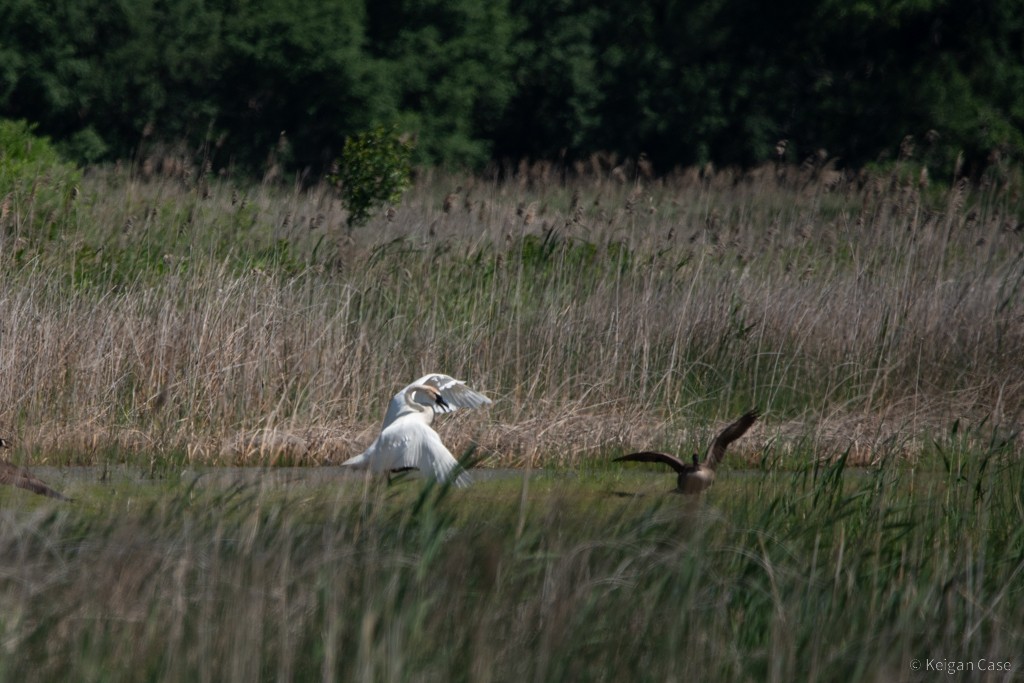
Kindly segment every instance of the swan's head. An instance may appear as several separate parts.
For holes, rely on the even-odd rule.
[[[426,385],[419,385],[412,388],[409,393],[411,400],[418,404],[433,408],[435,406],[439,407],[442,412],[450,412],[451,408],[440,392],[436,388]]]

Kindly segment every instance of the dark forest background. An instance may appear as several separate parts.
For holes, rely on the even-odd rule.
[[[966,1],[958,0],[799,0],[783,3],[737,0],[658,2],[566,0],[262,0],[0,0],[0,117],[31,121],[80,162],[127,158],[162,145],[202,154],[214,167],[259,172],[270,160],[289,170],[322,173],[339,154],[346,136],[383,123],[414,135],[418,163],[474,168],[526,159],[580,160],[597,151],[650,159],[657,171],[701,163],[748,165],[776,159],[778,140],[787,139],[782,160],[797,161],[820,150],[854,168],[895,156],[906,135],[914,136],[919,160],[944,166],[961,157],[966,171],[1024,158],[1024,17],[1019,0]]]

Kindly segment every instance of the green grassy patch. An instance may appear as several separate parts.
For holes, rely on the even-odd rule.
[[[701,501],[668,492],[675,480],[666,474],[625,469],[484,480],[465,490],[444,490],[413,479],[390,486],[362,479],[290,481],[281,470],[235,482],[214,472],[142,483],[125,478],[68,486],[77,502],[62,505],[13,490],[0,497],[0,628],[4,649],[0,680],[252,680],[256,679],[509,680],[663,679],[682,676],[706,679],[841,680],[909,677],[914,658],[1009,661],[1019,672],[1024,642],[1024,596],[1017,588],[1024,568],[1023,465],[1006,461],[977,483],[891,463],[872,471],[850,471],[841,462],[799,472],[726,473]]]

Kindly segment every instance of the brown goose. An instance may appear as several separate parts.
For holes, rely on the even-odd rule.
[[[729,444],[739,438],[752,426],[759,416],[758,410],[751,410],[721,431],[712,443],[705,461],[701,464],[696,453],[692,454],[692,464],[685,463],[677,457],[666,453],[647,451],[633,453],[614,459],[617,461],[661,462],[670,466],[678,473],[677,491],[686,494],[697,494],[711,486],[715,479],[717,466],[721,461]]]
[[[4,461],[0,461],[0,485],[9,485],[25,489],[37,494],[68,501],[70,499],[52,488],[44,482],[33,475],[26,469]],[[6,439],[0,438],[0,448],[10,448],[9,444]]]

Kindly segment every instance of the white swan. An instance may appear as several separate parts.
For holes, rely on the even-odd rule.
[[[443,374],[434,373],[422,377],[395,394],[389,404],[379,435],[364,452],[346,461],[343,465],[378,472],[387,472],[418,469],[427,476],[443,482],[450,481],[460,488],[469,485],[472,480],[430,426],[436,413],[451,412],[460,408],[475,408],[493,403],[490,399],[466,386],[464,382]]]

